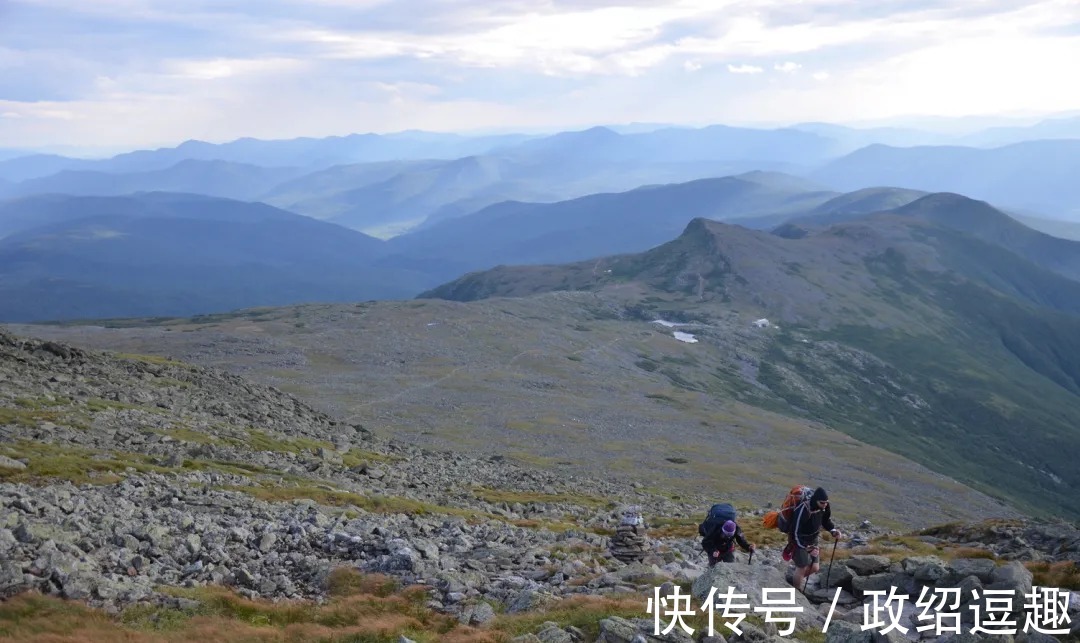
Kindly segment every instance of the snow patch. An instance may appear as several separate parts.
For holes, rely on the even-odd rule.
[[[694,335],[678,331],[674,331],[673,336],[678,340],[687,343],[697,343],[698,339]]]
[[[671,328],[688,325],[687,324],[674,322],[669,321],[660,319],[662,320],[655,320],[652,322],[668,328]]]

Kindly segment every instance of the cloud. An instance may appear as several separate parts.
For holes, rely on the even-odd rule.
[[[1026,109],[1045,112],[1080,108],[1080,85],[1062,81],[1075,76],[1072,62],[1080,58],[1080,4],[1072,0],[985,0],[976,4],[941,0],[883,0],[874,3],[845,0],[549,0],[410,0],[278,0],[258,4],[243,0],[0,0],[5,9],[0,26],[0,113],[10,114],[0,126],[0,146],[165,142],[196,137],[219,141],[244,136],[281,137],[401,128],[558,127],[620,121],[685,122],[882,118],[901,113],[954,114]],[[748,82],[734,74],[760,74],[773,70],[768,83]]]
[[[200,80],[209,80],[229,78],[246,75],[277,73],[302,69],[306,64],[301,60],[286,58],[240,59],[217,58],[212,59],[170,60],[163,65],[166,74],[178,78]]]
[[[727,69],[729,72],[737,74],[758,74],[764,71],[762,67],[746,64],[736,65],[728,64]]]

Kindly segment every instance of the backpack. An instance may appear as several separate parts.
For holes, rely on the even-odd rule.
[[[809,501],[813,494],[813,489],[803,485],[796,485],[790,489],[781,506],[780,510],[767,512],[763,518],[763,526],[767,528],[775,528],[789,534],[793,526],[794,511],[802,504]]]
[[[699,535],[706,538],[711,534],[721,529],[724,523],[729,520],[736,521],[736,511],[732,504],[727,503],[713,504],[704,521],[699,524]]]

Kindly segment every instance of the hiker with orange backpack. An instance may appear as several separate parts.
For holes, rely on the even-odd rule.
[[[835,540],[839,540],[842,535],[832,522],[828,496],[824,488],[818,487],[807,501],[802,502],[795,507],[790,528],[790,543],[792,558],[796,567],[793,579],[793,585],[801,590],[805,589],[805,580],[809,575],[819,571],[819,557],[818,536],[822,527],[828,530]]]

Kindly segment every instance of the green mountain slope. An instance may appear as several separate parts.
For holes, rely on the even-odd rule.
[[[737,313],[743,318],[767,317],[780,327],[760,330],[769,337],[751,381],[728,378],[723,386],[714,385],[709,370],[738,373],[740,361],[680,372],[679,378],[692,388],[823,421],[859,439],[880,445],[975,486],[1042,512],[1080,516],[1080,471],[1074,466],[1080,447],[1080,284],[1006,249],[909,211],[858,219],[796,239],[695,219],[678,239],[647,252],[561,266],[504,267],[467,276],[421,295],[458,300],[527,295],[559,289],[623,293],[630,314],[707,322]],[[952,218],[963,221],[966,213],[962,207]],[[1080,256],[1080,244],[1071,245],[1072,252]],[[938,201],[958,206],[951,198]]]

